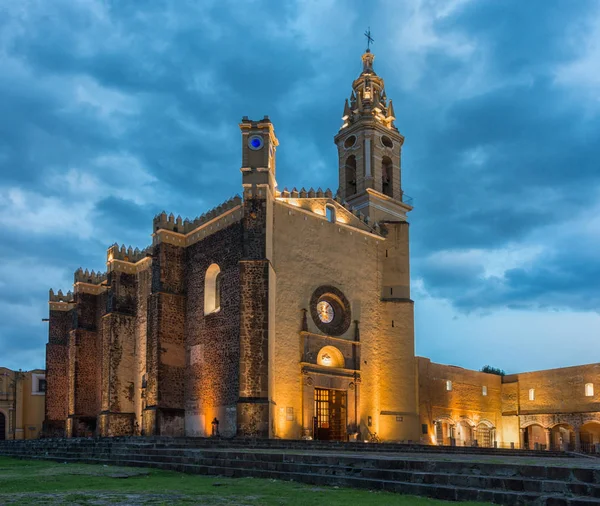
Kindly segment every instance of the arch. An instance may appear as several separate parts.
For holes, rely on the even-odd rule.
[[[520,426],[521,429],[524,429],[534,425],[537,425],[543,428],[548,428],[550,427],[545,427],[541,422],[537,421],[530,421],[528,422],[522,423]]]
[[[336,211],[334,206],[328,203],[325,207],[325,214],[328,221],[334,223],[336,222]]]
[[[495,437],[495,427],[489,420],[483,419],[480,420],[475,429],[475,439],[477,442],[477,446],[484,447],[492,447],[494,443]]]
[[[382,193],[388,196],[393,197],[393,164],[392,159],[385,155],[382,159],[381,171],[382,177]]]
[[[462,446],[471,446],[473,443],[475,429],[476,427],[473,421],[466,417],[465,417],[458,420],[456,427],[456,437],[457,445]]]
[[[434,428],[434,444],[439,446],[446,445],[451,445],[454,437],[455,425],[456,427],[455,421],[448,415],[441,415],[437,417],[433,420]]]
[[[491,429],[495,428],[494,424],[490,421],[486,419],[481,419],[477,425],[477,426],[482,425],[483,425]]]
[[[574,430],[574,429],[573,425],[568,422],[564,421],[559,421],[559,422],[548,426],[547,428],[552,429],[559,427],[561,427],[561,426],[570,430]]]
[[[345,360],[343,355],[340,350],[333,346],[329,345],[320,349],[317,356],[317,364],[328,367],[345,368]]]
[[[357,186],[356,182],[357,176],[357,167],[356,158],[353,154],[346,159],[344,170],[345,170],[345,196],[346,198],[353,195],[357,192]]]
[[[595,451],[595,445],[600,443],[600,422],[595,420],[587,421],[580,426],[580,440],[581,450],[587,453],[592,453],[592,451]]]
[[[455,420],[449,415],[440,415],[435,418],[434,423],[439,422],[445,422],[454,425],[456,424]]]
[[[204,313],[205,315],[217,312],[220,310],[221,302],[221,271],[219,266],[215,262],[208,267],[205,275],[204,294]]]

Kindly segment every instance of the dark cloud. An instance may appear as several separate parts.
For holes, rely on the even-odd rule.
[[[12,212],[8,191],[18,187],[38,214],[28,218],[21,208],[4,225],[0,254],[7,268],[35,265],[38,278],[19,285],[14,276],[3,275],[0,284],[7,294],[0,309],[0,344],[24,340],[42,347],[46,333],[34,320],[23,325],[22,308],[45,308],[48,287],[67,289],[76,267],[103,268],[106,248],[115,241],[142,247],[150,242],[152,216],[163,210],[192,218],[241,191],[238,120],[270,114],[279,136],[277,179],[281,186],[337,188],[337,157],[333,139],[339,128],[343,103],[360,68],[361,32],[374,11],[387,13],[375,29],[376,71],[386,79],[388,96],[394,99],[398,126],[407,139],[403,155],[403,182],[407,193],[416,198],[411,230],[414,273],[431,295],[449,300],[461,311],[491,311],[497,308],[593,310],[599,305],[590,280],[598,277],[600,260],[582,252],[596,248],[581,235],[572,241],[551,240],[552,231],[595,207],[600,181],[600,116],[581,95],[556,83],[556,68],[576,59],[581,48],[570,42],[574,33],[585,33],[597,12],[595,2],[468,2],[448,15],[438,15],[447,3],[424,2],[421,11],[429,25],[412,33],[414,10],[392,3],[360,2],[328,6],[286,2],[201,2],[164,0],[145,3],[143,9],[131,2],[57,2],[52,5],[25,2],[0,18],[3,49],[0,53],[0,211]],[[494,276],[486,276],[485,253],[537,245],[541,252],[534,263],[518,264]],[[444,264],[444,252],[481,251],[478,262]],[[393,35],[406,31],[413,34],[404,48]]]

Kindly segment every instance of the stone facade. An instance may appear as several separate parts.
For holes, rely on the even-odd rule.
[[[244,117],[241,122],[242,197],[235,197],[199,217],[185,220],[162,212],[153,219],[152,244],[141,250],[112,245],[107,251],[106,273],[75,271],[73,293],[50,292],[50,320],[47,359],[48,390],[44,433],[72,436],[175,435],[267,438],[414,441],[437,444],[524,444],[538,435],[519,436],[519,431],[535,421],[543,428],[569,423],[575,428],[597,419],[594,413],[565,421],[566,412],[599,411],[596,404],[567,405],[572,392],[555,386],[547,400],[541,390],[534,405],[523,397],[528,385],[539,384],[550,376],[499,377],[438,364],[415,357],[413,304],[410,293],[409,229],[407,214],[412,208],[402,188],[401,157],[404,138],[395,126],[394,108],[386,96],[383,81],[373,70],[373,54],[363,54],[363,71],[353,83],[351,95],[344,108],[343,124],[335,137],[339,158],[339,190],[335,195],[331,190],[278,189],[275,178],[277,139],[269,117],[256,121]],[[586,370],[567,382],[578,387],[589,382],[598,384],[598,374]]]
[[[581,450],[593,450],[592,445],[600,444],[600,364],[594,364],[502,376],[467,370],[459,367],[436,364],[425,358],[417,357],[419,385],[420,416],[423,429],[421,439],[423,443],[490,446],[495,445],[519,448],[560,449],[564,447]]]

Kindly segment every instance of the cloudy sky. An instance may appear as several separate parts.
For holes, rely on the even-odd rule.
[[[0,0],[0,365],[26,369],[44,366],[48,288],[69,290],[76,267],[103,269],[107,247],[114,242],[143,247],[149,244],[152,217],[161,210],[192,217],[240,192],[240,151],[238,123],[242,116],[272,117],[280,142],[277,179],[280,186],[337,187],[335,136],[351,82],[360,72],[365,30],[369,24],[374,37],[375,69],[386,80],[387,96],[393,98],[399,130],[406,136],[403,163],[403,189],[416,200],[411,217],[413,293],[415,299],[417,352],[434,360],[478,369],[486,363],[514,372],[600,361],[600,5],[597,1],[471,0],[307,1],[193,0],[131,1],[87,0]]]

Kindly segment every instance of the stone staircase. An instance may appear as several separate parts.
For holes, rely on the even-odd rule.
[[[271,440],[256,441],[191,438],[107,438],[103,439],[51,439],[0,442],[0,455],[62,461],[150,467],[196,474],[283,479],[324,486],[333,485],[374,489],[455,501],[480,501],[506,505],[561,506],[600,505],[600,462],[594,459],[577,459],[558,452],[535,452],[472,448],[444,448],[415,445],[404,445]]]

